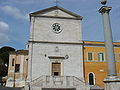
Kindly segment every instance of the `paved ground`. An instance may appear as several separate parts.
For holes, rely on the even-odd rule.
[[[0,86],[0,90],[25,90],[22,88],[9,88]]]

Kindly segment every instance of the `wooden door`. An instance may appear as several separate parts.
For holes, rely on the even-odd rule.
[[[61,74],[61,63],[52,63],[52,75],[55,76],[60,76]]]

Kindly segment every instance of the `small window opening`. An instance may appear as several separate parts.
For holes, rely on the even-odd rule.
[[[15,67],[15,71],[16,73],[20,72],[20,64],[16,64]]]
[[[12,62],[12,66],[14,66],[14,63],[15,59],[13,57]]]

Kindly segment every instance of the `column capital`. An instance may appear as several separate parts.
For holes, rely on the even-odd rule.
[[[100,14],[101,12],[102,14],[105,13],[109,13],[112,8],[113,7],[103,6],[98,10]]]

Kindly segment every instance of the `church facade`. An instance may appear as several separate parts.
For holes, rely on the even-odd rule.
[[[28,86],[26,86],[26,90],[30,90],[28,89],[31,88],[35,90],[44,90],[48,90],[52,88],[56,90],[56,89],[65,90],[63,89],[72,90],[85,90],[90,88],[87,85],[84,80],[83,71],[83,67],[82,40],[82,33],[81,26],[82,16],[80,16],[62,8],[57,6],[55,6],[50,8],[35,12],[30,14],[30,29],[29,48],[29,52],[28,71]]]

